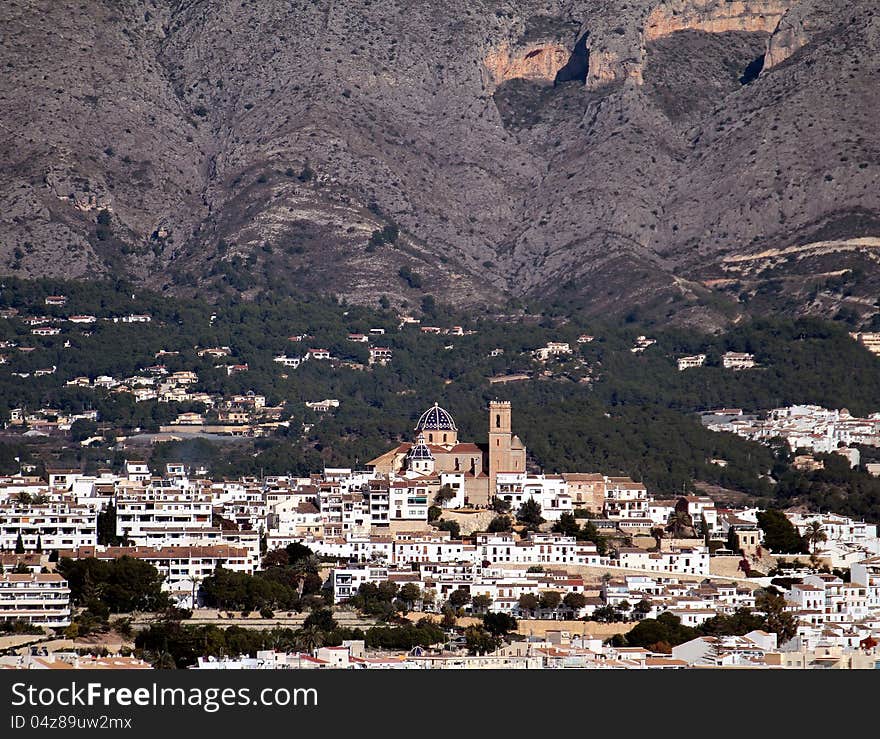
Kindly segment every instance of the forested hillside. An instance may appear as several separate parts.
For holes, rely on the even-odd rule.
[[[784,454],[730,435],[705,431],[695,412],[732,405],[752,412],[787,403],[814,403],[864,413],[880,410],[880,361],[855,342],[839,324],[810,320],[753,322],[716,336],[672,330],[650,332],[656,343],[640,353],[631,352],[636,337],[647,330],[634,323],[616,327],[537,313],[470,318],[427,303],[421,325],[463,326],[464,336],[424,334],[417,325],[403,325],[393,310],[372,310],[325,299],[233,301],[218,305],[168,298],[119,284],[5,280],[0,293],[0,308],[16,308],[18,315],[0,320],[0,339],[18,344],[3,351],[9,361],[0,367],[0,398],[4,415],[14,408],[78,411],[95,408],[110,436],[156,430],[185,410],[205,410],[189,403],[135,402],[131,395],[67,386],[69,379],[106,374],[124,378],[157,363],[158,351],[169,371],[192,370],[199,375],[198,389],[211,393],[263,393],[270,405],[280,405],[291,426],[272,438],[220,442],[201,439],[155,445],[153,466],[180,459],[206,463],[215,474],[307,473],[323,466],[364,463],[396,441],[409,439],[417,416],[435,400],[453,412],[464,439],[485,439],[485,404],[495,396],[513,401],[515,430],[528,445],[532,468],[550,472],[599,470],[643,479],[653,492],[672,495],[691,488],[699,480],[761,496],[783,495],[787,500],[815,492],[800,472],[778,488],[766,474],[778,479],[789,468]],[[101,447],[60,449],[49,440],[6,436],[0,459],[5,471],[16,469],[15,455],[93,466],[133,453]],[[58,336],[33,337],[26,315],[92,314],[99,320],[85,328],[61,321]],[[386,366],[367,366],[367,345],[347,340],[350,333],[368,333],[372,327],[387,331],[372,342],[393,349],[393,360]],[[329,349],[335,362],[306,362],[296,369],[279,366],[272,357],[301,354],[313,346]],[[753,352],[760,367],[739,373],[720,368],[719,356],[728,349]],[[550,341],[570,342],[573,354],[539,363],[530,353]],[[678,372],[675,358],[697,351],[707,353],[707,367]],[[305,401],[339,398],[340,407],[319,415],[305,407]],[[229,346],[231,355],[220,360],[197,356],[196,347]],[[822,483],[822,498],[834,499],[850,483],[839,479]],[[133,313],[151,315],[151,323],[125,324],[103,319]],[[44,306],[46,295],[66,294],[64,307]],[[248,363],[249,371],[227,376],[225,364]],[[524,374],[528,379],[490,384],[490,378]],[[35,378],[33,369],[55,365],[55,373]],[[865,496],[875,484],[864,476]],[[726,458],[726,468],[709,462]],[[595,338],[578,344],[583,333]]]

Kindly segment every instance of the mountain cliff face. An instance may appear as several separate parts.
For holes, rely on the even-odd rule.
[[[880,222],[876,78],[880,17],[868,0],[837,8],[817,0],[519,0],[515,2],[262,2],[235,0],[105,0],[93,3],[10,0],[3,8],[0,150],[5,177],[0,182],[0,271],[18,275],[122,276],[175,292],[329,291],[356,301],[418,302],[424,293],[461,305],[499,304],[510,298],[557,298],[598,313],[642,313],[716,325],[752,307],[828,313],[846,306],[865,318],[874,313]]]

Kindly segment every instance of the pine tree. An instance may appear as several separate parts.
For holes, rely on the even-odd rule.
[[[544,522],[541,512],[541,505],[533,498],[529,498],[521,506],[517,514],[517,518],[520,523],[525,524],[529,530],[537,530],[540,524]]]
[[[21,533],[19,533],[17,537],[15,548],[15,554],[25,554],[25,549]]]

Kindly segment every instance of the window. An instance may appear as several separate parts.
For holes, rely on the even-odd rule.
[[[447,441],[447,435],[445,432],[443,435],[443,442],[446,443]]]
[[[496,428],[500,428],[501,426],[501,418],[500,414],[496,414]]]

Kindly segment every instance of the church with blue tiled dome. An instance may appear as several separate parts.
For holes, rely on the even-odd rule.
[[[466,503],[473,505],[487,505],[494,493],[498,472],[524,472],[526,463],[526,449],[522,441],[511,431],[511,404],[507,401],[491,401],[488,410],[488,441],[484,443],[461,442],[453,415],[435,403],[421,414],[415,426],[413,442],[402,444],[369,462],[368,466],[380,474],[436,477],[442,474],[459,477],[464,488]]]

